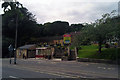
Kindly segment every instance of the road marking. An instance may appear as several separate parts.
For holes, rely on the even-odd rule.
[[[77,78],[81,76],[73,75],[61,72],[57,72],[44,70],[40,71],[40,69],[36,69],[32,70],[34,68],[30,68],[26,67],[28,68],[24,67],[23,68],[29,69],[33,71],[42,73],[47,74],[53,75],[66,77],[69,78]]]
[[[104,67],[99,67],[97,68],[106,69],[105,67]]]
[[[71,71],[64,71],[64,72],[71,72],[72,70]],[[48,72],[46,70],[43,73],[45,73]],[[104,69],[104,67],[98,67]],[[51,68],[49,72],[51,72],[52,69]],[[45,68],[42,65],[43,69]],[[34,69],[32,66],[31,69]],[[87,73],[85,71],[82,72]],[[91,72],[91,73],[95,73],[95,72]],[[40,69],[37,69],[37,70],[40,70]],[[60,73],[57,73],[57,74],[60,74]],[[106,69],[108,69],[107,67]],[[101,75],[103,75],[102,73]],[[25,68],[25,67],[22,67]],[[78,72],[79,73],[80,71]],[[26,68],[26,69],[28,69]],[[63,68],[62,68],[64,70]],[[18,66],[17,66],[18,67]],[[74,66],[73,67],[74,67]],[[76,66],[77,67],[77,66]],[[78,66],[79,67],[79,66]],[[20,68],[21,69],[21,68]],[[42,69],[42,68],[41,68]],[[48,68],[49,69],[49,68]],[[56,68],[55,68],[56,69]],[[59,68],[58,69],[59,69]],[[89,71],[90,72],[90,71]],[[100,74],[100,73],[99,73]]]
[[[23,70],[23,68],[26,69],[30,69],[31,71],[43,73],[45,74],[49,74],[59,76],[63,77],[61,76],[65,77],[70,78],[77,78],[79,76],[68,74],[63,73],[59,72],[49,71],[44,70],[40,71],[37,71],[40,69],[36,69],[36,71],[31,69],[34,69],[32,68],[24,67],[23,66],[21,70]],[[16,78],[18,77],[10,76],[8,77],[12,78]],[[18,69],[20,68],[15,68]]]
[[[18,77],[12,76],[8,76],[11,78],[16,78]]]
[[[34,72],[38,72],[40,71],[36,71]]]
[[[111,70],[115,68],[108,68],[109,70],[112,69]]]
[[[102,69],[113,70],[115,68],[111,68],[101,67],[97,67],[100,69],[101,68]]]
[[[97,63],[88,63],[91,64],[99,64]]]
[[[102,69],[107,69],[105,67]]]
[[[12,76],[8,76],[11,78],[15,78],[16,79],[17,78],[18,80],[18,77]],[[23,80],[25,79],[21,79],[19,80]]]
[[[51,71],[52,69],[50,71],[42,70],[43,72],[41,72],[42,67],[41,69],[35,69],[36,67],[30,67],[30,68],[24,66],[22,66],[22,71],[23,69],[30,69],[31,71],[35,71],[36,70],[36,71],[40,71],[40,73],[44,73],[47,74],[48,73],[53,75],[61,76],[61,77],[63,76],[63,77],[69,77],[70,78],[71,77],[71,78],[77,78],[78,77],[78,75],[67,74],[63,72],[62,73],[60,72],[59,74],[58,72]],[[72,70],[71,71],[65,71],[65,72],[71,72]],[[94,73],[94,75],[97,73],[91,72],[91,73]],[[79,75],[79,77],[84,77]],[[17,69],[21,69],[21,67]],[[100,66],[99,68],[101,68]],[[101,75],[103,75],[102,73]],[[18,67],[18,66],[17,66]],[[34,70],[33,69],[34,69]],[[81,71],[80,72],[81,72]],[[83,72],[83,71],[82,71]],[[85,73],[85,72],[84,73]],[[99,74],[100,74],[100,73]]]

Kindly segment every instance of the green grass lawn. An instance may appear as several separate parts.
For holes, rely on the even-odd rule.
[[[78,51],[78,57],[81,58],[89,58],[100,59],[104,59],[115,60],[117,57],[118,55],[120,58],[120,54],[117,53],[120,53],[120,48],[102,48],[102,53],[98,53],[98,45],[90,45],[88,46],[81,46],[82,49]]]

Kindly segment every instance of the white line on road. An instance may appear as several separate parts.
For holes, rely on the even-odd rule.
[[[8,77],[12,78],[16,78],[18,77],[10,76]]]
[[[23,80],[25,79],[21,79],[17,77],[13,76],[8,76],[11,78]]]
[[[102,67],[98,67],[98,68],[110,70],[113,70],[115,68],[110,68]]]

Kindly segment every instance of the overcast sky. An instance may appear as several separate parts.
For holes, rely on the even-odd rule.
[[[90,23],[88,22],[93,22],[97,19],[101,18],[101,15],[106,13],[110,13],[113,10],[118,10],[118,1],[120,0],[90,0],[92,1],[88,0],[16,0],[23,4],[23,6],[27,8],[29,11],[30,12],[34,14],[35,16],[36,14],[37,22],[41,24],[48,22],[61,21],[66,21],[70,23],[70,24],[85,23],[85,22]]]

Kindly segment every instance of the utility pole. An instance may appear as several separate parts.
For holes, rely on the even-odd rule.
[[[68,47],[68,58],[70,55],[70,46],[68,45],[67,49]]]
[[[16,28],[15,41],[15,46],[14,59],[14,64],[16,64],[16,54],[17,50],[16,52],[17,48],[17,37],[18,29],[17,31],[18,27],[18,18],[17,9],[15,7],[16,12],[15,10],[16,14]],[[16,4],[16,0],[15,0],[15,2]]]

